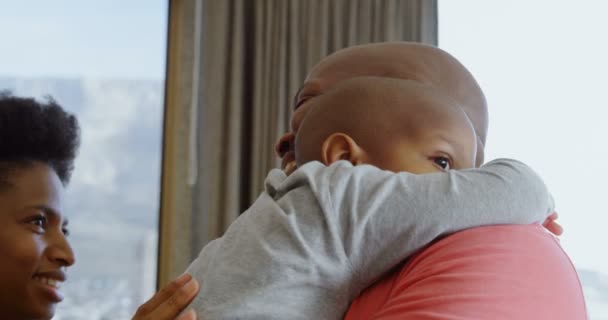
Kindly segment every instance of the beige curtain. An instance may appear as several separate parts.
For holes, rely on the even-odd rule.
[[[321,58],[341,48],[364,43],[398,40],[420,41],[435,44],[437,40],[437,0],[198,0],[180,0],[172,2],[172,11],[178,10],[174,2],[180,3],[180,14],[173,13],[171,19],[182,19],[179,23],[182,27],[178,35],[170,30],[170,37],[193,36],[198,41],[181,45],[179,55],[183,59],[173,63],[181,66],[178,77],[187,77],[181,88],[173,88],[186,97],[193,96],[196,103],[192,111],[167,110],[182,115],[172,120],[174,126],[196,134],[189,136],[165,131],[165,142],[185,145],[172,155],[165,154],[165,160],[174,159],[173,164],[163,166],[166,174],[180,177],[163,183],[163,201],[172,205],[163,205],[161,247],[161,269],[169,269],[166,259],[172,259],[170,275],[178,274],[207,242],[220,235],[237,216],[250,205],[262,189],[265,176],[270,169],[279,166],[273,150],[275,140],[287,129],[292,106],[292,99],[308,72]],[[183,199],[187,193],[192,202],[176,203],[175,198]],[[169,75],[173,69],[169,58]],[[187,225],[188,230],[179,229]]]

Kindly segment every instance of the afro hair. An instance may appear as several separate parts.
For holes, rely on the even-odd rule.
[[[11,170],[26,167],[37,162],[46,164],[54,170],[64,185],[68,184],[73,168],[74,161],[80,142],[80,131],[78,122],[75,116],[67,112],[49,96],[45,102],[39,102],[32,98],[24,98],[14,96],[8,92],[0,92],[0,188],[8,185],[8,175]]]

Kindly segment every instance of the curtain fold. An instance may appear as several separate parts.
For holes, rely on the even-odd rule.
[[[193,1],[203,1],[202,14],[201,69],[190,72],[200,72],[199,105],[196,127],[196,178],[191,190],[191,203],[182,203],[183,208],[190,206],[189,233],[191,239],[189,253],[193,259],[207,242],[221,235],[233,220],[254,201],[263,187],[264,179],[269,170],[280,165],[274,154],[274,144],[277,138],[288,129],[293,97],[310,69],[322,58],[341,48],[364,43],[399,40],[427,42],[437,44],[437,0],[177,0],[191,4],[187,8],[195,7]],[[177,159],[174,167],[163,169],[183,172],[187,159]],[[181,64],[187,66],[192,53],[183,51]],[[186,266],[181,262],[173,266],[171,274],[176,274]],[[162,192],[175,193],[186,192],[182,188],[175,187]],[[178,144],[189,142],[176,140]],[[187,18],[196,15],[182,15]],[[190,119],[180,119],[185,123]]]

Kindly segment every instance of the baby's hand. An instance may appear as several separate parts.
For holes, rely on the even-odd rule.
[[[559,236],[563,234],[563,228],[560,224],[555,221],[558,217],[558,216],[557,212],[553,213],[547,217],[543,224],[543,225],[546,229],[552,233],[557,236]]]

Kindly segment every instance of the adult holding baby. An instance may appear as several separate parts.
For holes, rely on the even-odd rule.
[[[423,251],[369,288],[351,306],[345,319],[400,319],[404,318],[427,319],[585,319],[586,312],[581,288],[574,268],[556,240],[541,227],[532,226],[497,226],[476,228],[457,233],[441,240]],[[485,97],[472,75],[452,56],[435,47],[414,43],[396,42],[365,45],[341,50],[329,56],[316,65],[295,97],[295,110],[291,119],[291,131],[282,136],[276,146],[277,153],[282,159],[282,167],[289,174],[296,169],[294,147],[295,138],[309,110],[309,102],[342,81],[355,77],[372,76],[413,80],[433,87],[455,100],[468,116],[475,130],[477,141],[476,167],[484,162],[483,149],[486,141],[488,118]],[[561,234],[561,227],[554,221],[555,215],[545,223],[545,228],[556,234]]]

